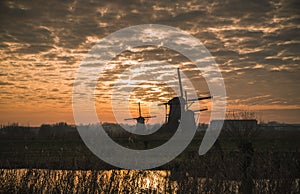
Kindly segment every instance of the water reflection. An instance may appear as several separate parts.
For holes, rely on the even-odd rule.
[[[190,176],[187,172],[184,177],[177,177],[175,180],[170,171],[162,170],[145,170],[141,171],[133,170],[104,170],[100,171],[66,170],[29,169],[0,169],[0,193],[204,193],[239,193],[240,182],[233,180],[226,180],[207,178],[197,178]],[[255,190],[268,193],[273,191],[275,186],[276,188],[283,184],[281,179],[274,180],[262,179],[253,180]],[[289,185],[293,191],[299,191],[300,179],[294,179]]]
[[[51,192],[66,193],[139,193],[143,192],[152,193],[165,193],[168,189],[169,193],[177,193],[177,186],[176,181],[170,181],[170,172],[166,171],[152,170],[154,171],[117,170],[89,171],[56,170],[36,169],[28,170],[30,169],[2,169],[0,172],[0,184],[3,191],[9,191],[9,189],[13,187],[21,192],[23,191],[35,193],[47,193]]]

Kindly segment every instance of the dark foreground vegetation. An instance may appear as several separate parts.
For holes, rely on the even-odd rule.
[[[47,189],[55,193],[81,191],[87,193],[115,192],[178,193],[293,193],[299,193],[300,167],[300,131],[288,128],[277,130],[272,128],[260,127],[253,132],[241,133],[237,131],[222,131],[217,141],[209,152],[203,156],[198,156],[198,150],[205,131],[198,131],[195,137],[187,149],[173,161],[165,165],[149,171],[123,171],[103,162],[91,153],[81,140],[75,128],[64,123],[54,125],[43,125],[39,128],[23,127],[16,125],[5,126],[1,129],[0,142],[0,189],[1,193],[14,192],[29,193],[42,192],[48,184]],[[105,129],[116,142],[133,149],[141,149],[155,147],[165,142],[168,136],[156,136],[146,140],[135,138],[129,141],[129,136],[115,130],[119,126],[107,124]],[[163,181],[159,181],[159,186],[152,187],[158,178],[153,177],[162,177]],[[144,180],[152,186],[142,187]],[[141,190],[133,190],[138,186]],[[164,171],[164,175],[159,174]]]

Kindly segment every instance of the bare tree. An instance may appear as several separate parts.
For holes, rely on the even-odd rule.
[[[231,111],[227,113],[226,118],[227,118],[224,123],[223,129],[227,136],[232,138],[237,139],[237,146],[240,156],[239,167],[241,171],[241,182],[240,193],[252,193],[254,185],[253,181],[253,177],[251,171],[251,166],[253,158],[254,152],[253,145],[252,143],[254,138],[260,134],[260,130],[258,126],[256,116],[254,112],[244,111]]]
[[[240,140],[241,141],[250,141],[254,138],[255,138],[260,134],[260,130],[257,124],[257,120],[256,115],[254,112],[246,111],[231,111],[226,114],[226,119],[224,123],[223,129],[226,134],[230,137],[236,138]]]

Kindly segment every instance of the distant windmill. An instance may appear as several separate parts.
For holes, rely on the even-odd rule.
[[[198,110],[189,110],[189,108],[195,101],[199,101],[209,99],[213,98],[211,97],[209,93],[205,93],[204,95],[194,99],[188,99],[186,90],[185,93],[185,97],[183,94],[183,90],[181,78],[180,74],[180,70],[181,69],[177,68],[178,80],[179,81],[180,95],[179,97],[175,97],[170,100],[169,101],[164,103],[158,104],[158,106],[165,105],[166,116],[165,119],[166,124],[169,125],[173,126],[177,124],[179,124],[181,117],[181,113],[183,113],[183,119],[184,119],[188,122],[186,123],[191,123],[195,126],[194,113],[208,110],[207,108],[203,108]],[[169,110],[169,114],[167,114],[168,109],[168,105],[170,107]],[[187,103],[190,102],[189,104]]]
[[[134,118],[128,118],[123,120],[136,120],[137,124],[136,122],[136,130],[144,130],[146,129],[145,124],[145,120],[150,118],[154,118],[157,116],[142,116],[141,109],[141,105],[139,101],[138,104],[138,108],[139,116]]]

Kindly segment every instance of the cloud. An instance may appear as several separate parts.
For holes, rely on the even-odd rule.
[[[18,96],[22,96],[29,106],[45,102],[47,107],[51,107],[71,105],[71,95],[74,77],[77,69],[84,56],[96,42],[107,35],[120,29],[134,25],[149,23],[155,23],[168,25],[179,28],[193,35],[201,41],[211,53],[219,65],[226,83],[229,105],[239,103],[247,105],[263,105],[270,104],[278,106],[282,103],[288,105],[300,105],[299,75],[300,48],[299,29],[300,24],[299,15],[300,8],[299,1],[293,0],[260,1],[256,0],[244,1],[234,0],[216,1],[205,1],[193,0],[188,2],[178,1],[95,1],[19,1],[7,0],[0,2],[0,52],[1,56],[0,77],[0,86],[3,88],[12,87],[14,92],[8,94],[1,91],[0,95],[1,99],[5,99],[7,106],[25,106],[23,101],[14,101]],[[127,79],[122,73],[129,68],[129,62],[154,61],[167,62],[174,66],[181,65],[183,71],[198,85],[207,89],[202,77],[197,73],[191,73],[194,67],[185,57],[174,51],[162,48],[143,47],[124,52],[114,58],[111,64],[111,68],[102,73],[99,79],[100,85],[105,93],[112,88],[114,81],[120,78]],[[162,80],[168,80],[175,86],[174,78],[175,73],[169,68],[162,67],[157,63],[153,63],[137,76],[132,77],[137,80],[156,78]],[[161,89],[161,94],[153,93],[160,97],[167,96],[165,89]],[[39,99],[39,93],[49,93],[48,99],[44,96]],[[150,102],[156,97],[150,94],[147,98]],[[121,90],[130,87],[125,84],[119,86]],[[97,63],[89,64],[91,69],[96,68]],[[26,95],[22,95],[26,89],[30,92]],[[103,95],[104,101],[108,99],[108,95]],[[127,38],[134,38],[129,34]]]
[[[8,82],[4,82],[0,81],[0,86],[6,86],[15,85],[12,83]]]

